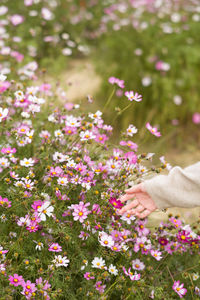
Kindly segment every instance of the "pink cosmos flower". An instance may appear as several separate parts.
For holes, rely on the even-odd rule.
[[[7,208],[11,207],[11,201],[10,201],[6,198],[2,198],[0,195],[0,205],[4,207],[8,207]]]
[[[0,94],[7,90],[10,86],[11,85],[10,82],[6,81],[2,82],[0,80]]]
[[[47,83],[43,83],[40,87],[40,91],[45,92],[48,94],[48,92],[51,88],[51,85]]]
[[[146,124],[146,127],[151,133],[157,137],[160,137],[161,135],[160,131],[159,133],[156,127],[152,127],[149,122]]]
[[[113,84],[117,84],[122,90],[125,86],[124,83],[124,80],[120,80],[120,79],[113,77],[111,77],[108,79],[109,83],[113,85]]]
[[[172,217],[168,220],[171,222],[175,225],[176,228],[181,227],[182,223],[182,221],[178,219]]]
[[[66,126],[64,129],[66,134],[69,135],[73,135],[77,133],[77,128],[76,127]]]
[[[67,102],[64,106],[66,110],[71,111],[73,108],[74,107],[74,103],[68,102]]]
[[[187,293],[187,289],[186,289],[182,286],[184,286],[183,282],[181,285],[179,279],[178,281],[174,281],[174,283],[172,287],[174,291],[178,294],[180,298],[184,298],[182,297]]]
[[[39,287],[44,286],[42,288],[43,290],[47,290],[47,289],[51,288],[51,284],[48,284],[50,283],[46,280],[43,281],[43,278],[41,277],[37,279],[36,280],[36,284],[39,285],[41,286]]]
[[[9,275],[9,278],[10,284],[15,286],[16,287],[20,285],[22,285],[22,284],[24,281],[23,277],[18,275],[19,274],[14,274],[13,276]]]
[[[30,206],[36,211],[37,211],[39,207],[40,208],[43,204],[44,203],[40,200],[38,200],[34,201],[34,203]]]
[[[29,222],[31,223],[25,228],[30,232],[34,232],[38,231],[39,227],[38,223],[34,221],[33,222]]]
[[[135,228],[136,231],[138,232],[139,236],[147,236],[150,232],[150,230],[149,229],[145,227],[145,225],[147,222],[147,220],[137,220],[137,226]]]
[[[116,207],[114,208],[121,209],[119,208],[123,207],[123,205],[121,201],[116,199],[117,198],[112,198],[112,196],[109,200],[109,203],[113,205],[112,206]]]
[[[29,281],[28,279],[27,281],[22,283],[23,291],[22,290],[21,294],[27,297],[31,295],[33,294],[31,293],[34,293],[37,289],[35,285],[35,283],[31,283],[30,279]]]
[[[193,114],[192,119],[193,123],[198,124],[200,124],[200,113],[197,112]]]
[[[99,291],[100,294],[104,293],[104,292],[106,285],[101,285],[102,283],[102,281],[97,281],[95,285],[96,290]]]
[[[34,0],[24,0],[24,5],[27,6],[31,6],[34,2]]]
[[[87,232],[81,231],[79,237],[80,238],[83,240],[87,240],[89,236],[89,234]]]
[[[74,218],[75,221],[79,220],[79,222],[83,223],[86,218],[87,220],[87,215],[91,213],[92,212],[87,209],[87,206],[91,205],[90,204],[90,203],[89,202],[85,204],[81,200],[81,202],[78,203],[80,204],[76,204],[71,206],[74,211],[72,214]]]
[[[133,150],[137,152],[138,148],[138,145],[135,143],[129,140],[130,141],[120,141],[120,145],[124,146],[128,146],[131,150]]]
[[[124,154],[124,158],[127,159],[128,159],[129,163],[134,164],[136,164],[137,160],[137,155],[133,152],[128,152]],[[135,152],[137,148],[137,147],[135,143],[134,148],[135,146]]]
[[[4,247],[0,246],[0,255],[5,254],[9,251],[7,250],[3,250],[3,248]]]
[[[62,247],[57,243],[54,243],[50,245],[48,250],[52,252],[61,252],[62,251]]]
[[[13,14],[15,15],[12,15],[10,19],[12,24],[15,26],[19,25],[19,24],[23,23],[24,19],[24,17],[18,14]]]
[[[14,57],[15,58],[17,62],[22,62],[24,58],[24,55],[20,53],[17,51],[11,51],[11,55],[10,53],[11,57]]]
[[[96,135],[95,141],[101,143],[101,144],[105,144],[105,141],[109,139],[108,138],[105,134],[100,134]]]
[[[133,101],[133,100],[137,102],[143,101],[142,100],[142,95],[138,94],[137,92],[135,93],[132,91],[127,91],[126,90],[125,95],[128,99],[129,101]]]
[[[126,270],[124,266],[122,267],[124,268],[122,268],[124,272],[125,275],[129,277],[132,281],[136,281],[139,280],[141,275],[136,272],[135,273],[134,275],[132,271],[131,273],[131,267],[127,270],[129,271]]]
[[[90,275],[91,273],[90,272],[87,272],[84,274],[84,278],[87,280],[95,279],[95,277]]]
[[[158,261],[162,259],[162,255],[161,257],[162,253],[160,251],[156,250],[151,250],[150,252],[153,257]]]
[[[2,147],[1,152],[5,154],[16,153],[16,148],[6,147],[8,148],[3,148]]]

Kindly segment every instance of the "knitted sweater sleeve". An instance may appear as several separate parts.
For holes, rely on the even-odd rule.
[[[151,197],[154,201],[158,209],[162,209],[172,207],[186,207],[190,208],[200,206],[200,162],[183,169],[179,167],[175,167],[170,171],[168,175],[158,175],[151,179],[144,182],[144,187],[146,191]]]

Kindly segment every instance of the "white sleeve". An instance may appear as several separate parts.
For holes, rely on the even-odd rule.
[[[144,186],[147,192],[151,197],[154,201],[156,205],[159,209],[162,209],[170,207],[186,207],[190,208],[200,206],[200,162],[183,169],[179,167],[175,167],[170,171],[168,175],[160,175],[156,176],[151,179],[144,182]]]

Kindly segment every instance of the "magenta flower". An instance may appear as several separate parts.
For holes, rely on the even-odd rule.
[[[146,124],[146,127],[151,133],[157,137],[160,137],[161,135],[160,131],[159,133],[156,127],[152,127],[149,122]]]
[[[200,113],[197,112],[193,114],[192,119],[193,123],[198,124],[200,124]]]
[[[160,237],[158,240],[159,244],[163,246],[167,245],[168,244],[168,240],[166,238]]]
[[[121,201],[116,199],[117,198],[112,198],[112,196],[109,200],[109,203],[113,205],[112,206],[118,209],[122,208],[123,206],[122,202]]]
[[[191,235],[190,232],[183,230],[181,231],[177,234],[177,238],[179,242],[185,243],[189,243],[191,239]]]
[[[126,90],[125,95],[128,99],[129,101],[133,101],[133,100],[137,102],[143,101],[142,100],[142,95],[138,94],[137,92],[135,93],[132,91],[127,91]]]
[[[62,247],[57,243],[54,243],[50,245],[48,250],[52,252],[61,252],[62,251]]]
[[[87,272],[84,274],[84,278],[87,280],[95,279],[95,277],[90,275],[91,273],[90,272]]]
[[[9,278],[10,284],[15,286],[16,287],[20,285],[22,285],[22,284],[24,281],[23,277],[18,275],[19,274],[14,274],[13,276],[9,275]]]
[[[182,286],[184,286],[183,282],[181,285],[180,282],[181,281],[175,281],[172,287],[174,291],[178,294],[180,298],[184,298],[182,297],[187,293],[187,289],[186,289]]]

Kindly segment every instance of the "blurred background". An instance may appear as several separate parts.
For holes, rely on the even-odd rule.
[[[113,97],[104,114],[105,121],[109,123],[118,114],[113,140],[118,140],[119,132],[127,128],[130,123],[140,129],[134,141],[140,144],[140,151],[156,152],[158,156],[164,155],[172,165],[186,166],[200,160],[200,21],[200,0],[50,0],[1,0],[0,5],[0,71],[6,74],[12,73],[12,78],[32,78],[31,68],[39,67],[39,72],[47,83],[55,87],[61,86],[66,92],[67,97],[60,97],[61,103],[82,101],[88,109],[87,96],[94,100],[95,109],[102,109],[112,92]],[[143,101],[134,105],[123,113],[119,113],[127,106],[127,99],[124,95],[125,90],[133,90],[143,96]],[[162,138],[151,137],[144,140],[144,132],[146,121],[157,127],[162,134]],[[107,81],[113,76],[125,81],[125,89],[115,87]],[[193,217],[193,213],[184,212]]]

